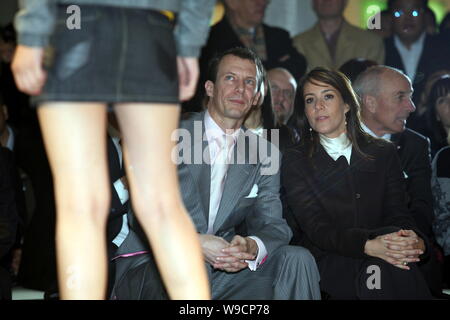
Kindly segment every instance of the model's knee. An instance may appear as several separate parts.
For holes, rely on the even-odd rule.
[[[75,194],[62,197],[58,200],[57,207],[58,217],[59,221],[64,221],[70,223],[75,223],[84,221],[102,225],[106,224],[106,220],[109,213],[110,203],[110,196],[108,192],[104,193],[96,193],[86,194],[83,196],[79,196]]]
[[[147,201],[133,201],[133,208],[135,212],[138,219],[144,219],[147,221],[163,220],[168,218],[175,217],[183,211],[182,203],[171,197],[159,196],[154,196],[151,200]]]

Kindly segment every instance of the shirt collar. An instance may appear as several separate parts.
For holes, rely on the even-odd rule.
[[[329,138],[324,135],[319,134],[321,144],[332,159],[336,161],[340,156],[344,156],[350,165],[351,154],[352,150],[352,144],[348,137],[344,131],[339,137],[333,138]]]
[[[370,135],[376,138],[381,138],[390,141],[392,136],[393,135],[388,133],[382,136],[378,136],[369,128],[362,122],[361,121],[361,126],[364,131]]]
[[[400,48],[404,50],[411,51],[418,50],[422,48],[423,47],[426,35],[426,34],[425,30],[418,39],[412,44],[410,49],[408,50],[406,46],[405,46],[397,35],[394,35],[394,37],[395,45]]]
[[[205,125],[205,132],[208,142],[210,143],[214,140],[218,138],[221,138],[224,134],[229,136],[233,136],[234,141],[237,141],[238,136],[241,130],[239,129],[234,131],[233,134],[226,134],[222,129],[214,120],[211,116],[208,110],[206,110],[205,115],[204,121]]]

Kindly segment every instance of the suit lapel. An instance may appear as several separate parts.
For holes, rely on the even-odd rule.
[[[208,142],[203,139],[205,131],[204,122],[204,111],[197,116],[193,117],[192,121],[188,123],[187,129],[191,134],[191,164],[186,165],[193,179],[195,185],[199,186],[199,196],[203,209],[203,214],[207,224],[209,212],[210,189],[211,171],[209,157],[209,153],[204,151],[208,148]],[[203,155],[201,159],[198,158],[200,154]],[[200,120],[201,122],[201,128],[200,125]]]
[[[242,191],[246,189],[245,187],[257,166],[257,161],[250,161],[247,150],[249,149],[248,143],[248,139],[242,131],[238,138],[238,141],[234,147],[233,154],[234,162],[229,165],[228,169],[221,201],[214,224],[214,233],[218,230],[233,211],[239,200],[243,196]],[[239,164],[238,159],[245,159],[244,164]],[[245,146],[244,148],[240,147],[241,145]]]

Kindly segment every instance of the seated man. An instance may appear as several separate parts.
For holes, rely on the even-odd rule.
[[[262,66],[258,57],[248,49],[237,48],[224,52],[213,59],[205,86],[208,97],[207,111],[190,116],[182,122],[179,134],[182,139],[178,146],[178,170],[181,192],[186,208],[190,214],[199,234],[210,279],[213,299],[320,299],[319,276],[315,261],[309,251],[301,247],[288,246],[292,233],[282,215],[282,208],[279,196],[279,151],[262,138],[244,129],[242,124],[251,107],[258,103],[262,71]],[[112,297],[119,299],[161,298],[165,295],[156,291],[162,289],[155,273],[156,269],[150,257],[144,263],[131,263],[124,273],[119,260],[126,261],[124,254],[134,254],[135,262],[143,251],[129,246],[134,239],[128,237],[120,248],[116,284]]]
[[[294,112],[294,100],[297,87],[297,83],[295,79],[289,71],[285,69],[281,68],[275,68],[268,71],[267,76],[270,85],[272,97],[272,106],[276,119],[277,125],[287,125],[290,119]]]
[[[346,0],[336,0],[332,1],[322,0],[312,0],[313,8],[318,18],[318,22],[310,29],[294,37],[293,42],[298,51],[302,53],[306,58],[308,62],[308,70],[312,70],[316,67],[326,67],[332,69],[337,69],[350,59],[357,58],[362,58],[373,60],[378,63],[384,63],[384,46],[381,37],[366,30],[363,30],[352,25],[347,22],[344,17],[344,11],[348,1]]]
[[[405,127],[408,116],[416,109],[412,99],[413,92],[411,80],[400,70],[385,66],[374,66],[361,73],[354,84],[355,91],[361,98],[361,106],[362,128],[368,133],[375,137],[392,141],[397,146],[397,153],[400,159],[404,176],[406,181],[408,200],[408,209],[418,228],[427,238],[433,240],[432,223],[434,218],[433,209],[433,200],[431,188],[431,171],[430,148],[429,140],[425,137],[414,131]],[[439,270],[435,260],[434,252],[429,252],[430,259],[426,259],[419,264],[420,268],[432,291],[437,297],[440,293]]]

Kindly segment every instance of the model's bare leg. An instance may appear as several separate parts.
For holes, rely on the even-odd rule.
[[[170,157],[175,144],[171,139],[172,132],[178,127],[179,109],[178,105],[160,104],[117,104],[116,111],[124,140],[127,176],[130,185],[132,202],[138,218],[151,244],[161,274],[171,299],[210,299],[210,289],[198,238],[195,228],[183,205],[179,192],[179,187],[176,166]]]
[[[103,104],[71,103],[48,103],[38,107],[38,115],[53,176],[57,214],[56,242],[58,274],[60,293],[62,299],[104,299],[106,292],[107,273],[106,240],[105,232],[106,222],[110,201],[106,155],[106,108]]]

